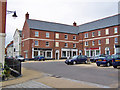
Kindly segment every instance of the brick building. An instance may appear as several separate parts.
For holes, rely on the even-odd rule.
[[[26,19],[23,27],[22,34],[22,55],[26,58],[34,58],[34,56],[41,55],[45,56],[46,58],[50,58],[50,59],[54,58],[56,59],[65,58],[81,54],[89,56],[89,57],[101,54],[110,54],[108,55],[115,54],[117,50],[118,51],[119,51],[116,47],[116,45],[120,45],[120,38],[120,34],[118,18],[119,15],[116,15],[105,18],[91,22],[80,25],[77,25],[74,21],[73,25],[67,25],[58,23],[43,21],[39,20],[29,19],[29,15],[28,13],[25,15]]]

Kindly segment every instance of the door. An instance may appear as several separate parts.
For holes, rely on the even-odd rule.
[[[56,58],[58,61],[58,57],[59,57],[57,52],[56,54]]]

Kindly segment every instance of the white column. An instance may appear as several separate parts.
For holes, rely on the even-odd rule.
[[[89,50],[89,57],[91,57],[91,50]]]
[[[38,50],[38,55],[40,55],[40,50]]]
[[[32,58],[34,58],[34,48],[32,48]]]
[[[0,64],[1,62],[4,66],[5,53],[5,38],[6,34],[4,33],[0,33]]]
[[[96,50],[94,50],[95,52],[95,57],[96,55]]]
[[[45,58],[47,58],[47,51],[45,51]]]

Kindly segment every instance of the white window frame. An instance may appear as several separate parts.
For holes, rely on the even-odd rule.
[[[88,41],[85,41],[85,46],[88,46]]]
[[[109,29],[105,29],[105,34],[108,35],[109,35]]]
[[[37,31],[35,31],[35,37],[39,37],[39,32]]]
[[[68,35],[67,34],[65,35],[64,36],[65,39],[68,39]],[[65,38],[65,36],[67,36],[67,38]]]
[[[118,38],[116,36],[114,39],[114,43],[119,43],[118,42]],[[116,41],[115,39],[117,38],[117,42]]]
[[[95,44],[95,41],[92,41],[92,46],[96,45]]]
[[[106,39],[106,44],[109,44],[109,38]]]
[[[39,44],[39,42],[36,40],[34,41],[36,42],[37,41],[37,45],[35,42],[35,45],[36,46],[40,45]]]
[[[95,37],[95,32],[92,32],[92,37]]]
[[[118,28],[116,27],[115,26],[114,31],[115,34],[118,33]]]
[[[55,45],[57,47],[59,47],[59,42],[56,42]]]
[[[76,43],[73,43],[73,48],[76,48]],[[74,45],[75,45],[75,46],[74,47]]]
[[[47,40],[46,45],[46,47],[49,47],[49,42]],[[48,42],[48,46],[47,44]]]
[[[50,36],[49,32],[46,32],[46,38],[49,38]]]
[[[59,33],[56,33],[56,38],[59,39]]]
[[[101,31],[98,31],[98,36],[101,36]]]
[[[84,36],[84,38],[88,38],[88,33],[85,33]]]
[[[68,47],[68,43],[65,43],[65,47]]]
[[[101,45],[101,40],[98,40],[98,45]],[[100,41],[100,42],[99,43],[99,41]]]
[[[76,36],[73,36],[73,40],[76,40]],[[74,37],[75,37],[75,38],[74,39]]]

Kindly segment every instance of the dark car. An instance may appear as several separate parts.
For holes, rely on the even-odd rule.
[[[112,58],[113,60],[112,56],[109,55],[104,57],[98,57],[100,58],[96,59],[96,62],[97,66],[103,65],[107,66],[107,67],[112,65]]]
[[[73,64],[84,63],[82,62],[87,63],[87,56],[81,55],[77,56],[74,56],[70,59],[68,59],[64,62],[68,65],[71,65],[69,64],[75,65]]]
[[[16,60],[23,62],[25,61],[24,57],[21,55],[17,56],[16,55]]]
[[[7,56],[4,58],[9,59],[16,59],[12,56]]]
[[[102,54],[100,55],[98,55],[90,57],[90,61],[92,62],[96,62],[97,59],[101,57],[106,57],[108,55]]]
[[[40,56],[35,56],[34,60],[43,61],[41,60],[45,61],[45,60],[44,56],[38,55]]]
[[[117,68],[117,66],[120,66],[120,54],[117,54],[112,56],[113,57],[112,64],[114,68]]]

